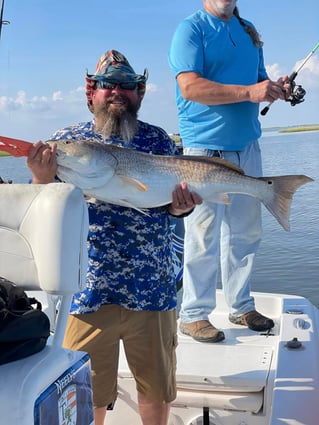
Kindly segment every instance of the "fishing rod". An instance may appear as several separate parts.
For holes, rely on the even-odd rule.
[[[11,23],[10,22],[6,20],[3,20],[4,8],[4,6],[5,0],[2,0],[2,3],[0,13],[0,38],[1,40],[1,35],[2,27],[3,25],[7,25]]]
[[[319,43],[317,43],[317,44],[307,56],[301,64],[297,69],[297,70],[292,72],[292,73],[289,77],[287,83],[290,83],[291,87],[291,91],[289,97],[285,100],[291,103],[291,106],[295,106],[295,105],[303,102],[306,92],[302,87],[301,85],[296,85],[295,81],[294,81],[297,76],[299,72],[314,53],[319,47]],[[273,103],[274,101],[270,103],[267,106],[261,110],[261,115],[266,115],[270,107]]]

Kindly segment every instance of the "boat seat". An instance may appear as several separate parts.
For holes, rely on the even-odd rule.
[[[53,183],[46,185],[30,185],[26,184],[0,185],[0,276],[4,277],[27,290],[41,290],[49,294],[62,296],[60,315],[56,325],[56,330],[52,344],[61,345],[63,339],[67,316],[69,311],[72,295],[84,287],[87,264],[87,255],[86,240],[88,228],[88,219],[87,208],[81,191],[72,185],[66,184]]]
[[[29,357],[0,366],[1,385],[0,394],[1,424],[35,425],[65,423],[58,417],[66,413],[76,415],[76,410],[84,410],[89,419],[85,424],[93,424],[91,377],[90,360],[87,353],[69,350],[62,348],[64,335],[73,294],[84,288],[87,268],[87,251],[88,215],[87,206],[81,190],[70,184],[53,183],[45,185],[20,184],[0,185],[0,275],[27,291],[44,291],[43,293],[59,296],[60,300],[54,335],[50,337],[46,346],[43,350]],[[79,391],[84,402],[76,401]],[[46,416],[50,410],[50,420]]]

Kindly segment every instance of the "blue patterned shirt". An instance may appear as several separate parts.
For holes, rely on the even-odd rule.
[[[167,207],[152,208],[148,210],[148,216],[133,209],[97,201],[88,203],[90,227],[89,225],[88,246],[89,260],[86,284],[86,289],[74,295],[70,313],[79,314],[92,312],[98,310],[101,305],[116,304],[135,311],[146,310],[159,311],[176,309],[176,289],[175,278],[172,260],[172,234]],[[121,139],[112,138],[112,142],[127,147],[155,154],[173,155],[178,154],[177,148],[168,135],[160,128],[138,120],[138,132],[132,141],[128,144]],[[105,142],[102,136],[94,131],[94,121],[70,126],[53,134],[50,140],[66,139],[77,140],[97,140],[101,142]]]

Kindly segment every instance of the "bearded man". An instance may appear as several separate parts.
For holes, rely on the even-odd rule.
[[[64,347],[88,352],[91,358],[95,425],[103,425],[107,407],[113,406],[117,396],[117,378],[120,339],[123,341],[128,364],[135,379],[138,396],[139,412],[144,425],[167,425],[170,402],[176,398],[175,372],[176,366],[175,350],[176,346],[176,288],[172,260],[172,239],[169,215],[180,216],[190,213],[201,200],[197,195],[188,191],[185,183],[181,182],[172,193],[172,203],[167,206],[149,209],[147,215],[133,209],[106,203],[91,198],[87,199],[90,223],[88,241],[89,260],[86,289],[74,296],[64,342]],[[101,56],[93,75],[86,74],[87,104],[94,117],[92,121],[77,124],[56,132],[50,139],[89,140],[115,144],[154,154],[177,155],[177,148],[165,131],[160,128],[141,121],[137,117],[146,88],[147,71],[142,75],[136,74],[124,55],[115,50],[110,50]],[[26,162],[32,173],[32,183],[46,183],[54,181],[56,173],[56,147],[51,148],[41,142],[36,142]]]

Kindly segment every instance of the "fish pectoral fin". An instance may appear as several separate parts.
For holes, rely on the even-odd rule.
[[[131,207],[138,211],[142,214],[147,215],[145,216],[150,217],[150,215],[148,211],[148,209],[136,208],[138,207],[133,206]]]
[[[224,204],[228,205],[232,203],[231,202],[227,194],[225,193],[215,193],[206,200],[209,202],[223,204]]]
[[[134,209],[135,210],[149,217],[150,215],[147,208],[139,208],[133,204],[132,204],[128,201],[124,199],[120,199],[120,201],[119,205],[125,206],[125,207]]]
[[[148,190],[148,188],[145,184],[138,180],[129,176],[119,175],[118,177],[127,185],[131,186],[136,189],[142,192],[144,192]]]

